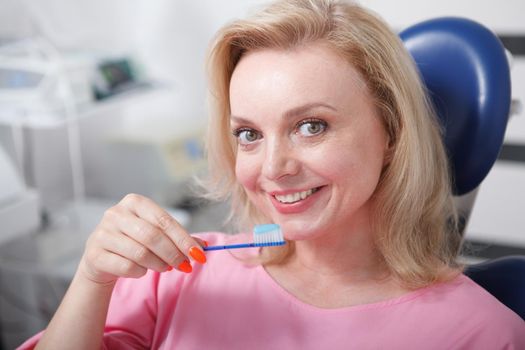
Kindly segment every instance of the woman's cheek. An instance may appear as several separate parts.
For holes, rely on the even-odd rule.
[[[242,155],[238,155],[236,161],[235,173],[238,182],[248,191],[255,191],[258,177],[258,168],[256,163],[248,157]]]

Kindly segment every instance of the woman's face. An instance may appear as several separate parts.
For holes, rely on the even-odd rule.
[[[241,59],[232,76],[230,88],[231,120],[232,131],[237,138],[236,176],[238,181],[244,188],[250,201],[269,218],[282,226],[286,238],[296,240],[318,238],[326,232],[345,232],[363,223],[369,224],[369,200],[377,185],[385,160],[385,152],[388,142],[386,134],[364,82],[352,66],[325,46],[317,43],[290,50],[263,50],[250,52]]]

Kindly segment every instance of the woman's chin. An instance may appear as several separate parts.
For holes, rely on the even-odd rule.
[[[301,241],[314,239],[322,236],[322,231],[313,228],[312,225],[308,225],[286,224],[282,224],[281,227],[284,236],[286,240],[293,241]]]

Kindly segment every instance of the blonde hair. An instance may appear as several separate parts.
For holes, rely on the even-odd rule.
[[[229,83],[236,65],[246,52],[268,48],[285,50],[317,41],[322,41],[356,68],[366,83],[389,137],[390,145],[387,156],[389,161],[383,172],[373,197],[374,209],[373,223],[377,247],[390,271],[405,287],[416,288],[449,278],[456,265],[455,260],[459,247],[459,239],[449,177],[448,163],[435,115],[424,90],[416,67],[397,35],[392,32],[384,22],[371,12],[353,3],[335,0],[286,0],[276,2],[250,19],[236,21],[222,28],[217,34],[208,58],[211,111],[207,141],[209,168],[208,188],[210,192],[208,197],[220,200],[231,199],[232,214],[243,230],[265,220],[249,201],[242,187],[236,182],[235,173],[236,143],[230,131]]]

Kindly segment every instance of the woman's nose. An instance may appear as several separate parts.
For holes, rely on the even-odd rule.
[[[262,167],[262,175],[271,180],[276,180],[288,175],[294,175],[298,173],[300,167],[300,163],[294,151],[293,145],[285,141],[273,139],[267,139],[265,151],[265,156]]]

